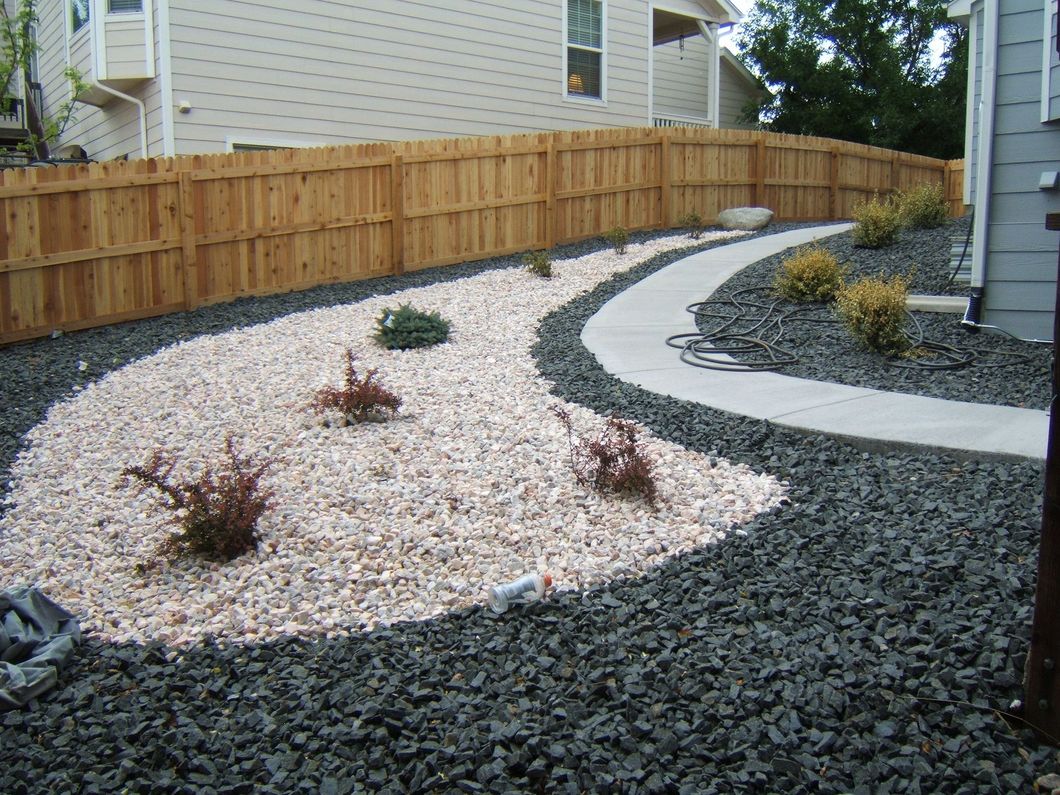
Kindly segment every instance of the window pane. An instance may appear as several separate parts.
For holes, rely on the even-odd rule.
[[[597,48],[602,48],[602,0],[568,0],[568,43]]]
[[[601,63],[601,54],[568,48],[568,78],[567,82],[568,94],[598,98],[601,97],[600,81]]]
[[[77,31],[89,22],[89,0],[71,0],[72,31]]]
[[[143,12],[143,0],[109,0],[108,13],[118,13]]]

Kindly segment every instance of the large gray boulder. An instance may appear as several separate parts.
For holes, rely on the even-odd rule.
[[[763,228],[769,224],[773,216],[773,212],[767,208],[753,207],[740,207],[723,210],[718,216],[717,221],[723,228],[733,230],[755,231]]]

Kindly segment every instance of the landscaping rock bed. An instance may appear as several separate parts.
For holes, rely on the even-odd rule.
[[[791,505],[774,508],[717,543],[682,554],[639,577],[622,577],[591,590],[562,592],[498,618],[482,607],[333,638],[284,638],[246,645],[210,642],[176,648],[157,643],[106,643],[90,634],[56,690],[31,708],[0,716],[0,792],[260,792],[447,791],[484,792],[1025,792],[1036,775],[1057,768],[1054,752],[1007,728],[994,711],[1018,696],[1029,628],[1041,491],[1041,466],[1032,463],[960,462],[944,456],[906,453],[877,454],[639,390],[607,376],[577,340],[583,323],[604,301],[680,255],[665,254],[602,284],[548,316],[540,326],[533,359],[555,395],[604,415],[613,409],[709,460],[722,458],[789,481]],[[127,345],[115,358],[135,358],[176,337],[183,322],[231,327],[292,311],[305,296],[279,296],[255,319],[252,301],[172,319],[41,342],[0,351],[5,361],[39,356],[38,366],[48,370],[52,343],[65,352],[67,368],[35,376],[45,389],[31,395],[28,364],[4,383],[6,407],[26,392],[28,421],[78,381],[77,363],[99,338]],[[444,279],[462,274],[456,269],[407,279]],[[20,437],[28,429],[4,418],[7,433]],[[411,286],[395,279],[383,290]]]
[[[989,331],[973,334],[960,327],[961,314],[913,312],[925,339],[978,353],[978,364],[965,368],[932,370],[896,366],[881,355],[858,348],[852,336],[837,322],[819,322],[836,318],[830,305],[800,304],[784,301],[777,306],[777,313],[798,310],[800,315],[811,319],[786,321],[779,345],[797,355],[799,362],[781,367],[778,372],[790,376],[969,402],[1047,409],[1050,397],[1052,346],[1020,341]],[[902,229],[896,245],[874,250],[856,247],[849,233],[821,239],[820,245],[835,255],[841,265],[849,268],[848,283],[862,277],[913,275],[909,293],[929,295],[967,294],[967,286],[951,283],[950,238],[964,233],[969,219],[961,219],[936,230]],[[734,276],[712,297],[719,298],[749,288],[761,288],[749,297],[767,304],[777,300],[770,287],[787,253],[760,260]],[[698,328],[705,332],[718,327],[719,321],[701,317]],[[926,356],[898,362],[904,365],[942,361]],[[995,349],[1015,356],[998,356]],[[773,339],[773,331],[763,336]],[[906,327],[914,332],[912,321]]]

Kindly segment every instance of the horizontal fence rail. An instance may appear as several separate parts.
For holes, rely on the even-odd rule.
[[[618,225],[630,229],[671,228],[692,211],[709,222],[728,206],[765,206],[779,219],[806,221],[848,218],[859,201],[926,183],[942,185],[953,216],[962,214],[963,161],[944,161],[839,141],[747,131],[668,127],[543,133],[530,135],[372,144],[7,170],[0,173],[0,343],[191,309],[244,296],[304,289],[543,248],[598,235]]]

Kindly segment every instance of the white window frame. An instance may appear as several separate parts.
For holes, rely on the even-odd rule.
[[[1058,0],[1044,0],[1043,5],[1044,26],[1043,37],[1042,82],[1040,121],[1043,123],[1060,120],[1060,109],[1056,115],[1051,115],[1050,111],[1052,88],[1052,68],[1058,56],[1055,47],[1056,28],[1053,17],[1058,13]]]
[[[225,139],[225,153],[232,153],[236,151],[235,147],[240,145],[248,148],[243,151],[307,148],[328,145],[320,142],[307,142],[303,140],[285,139],[276,139],[253,136],[239,135],[228,135]]]
[[[569,0],[564,0],[562,7],[562,73],[561,77],[562,93],[564,101],[597,106],[606,106],[607,99],[608,7],[608,0],[601,0],[601,45],[600,49],[570,44],[568,36],[568,8]],[[600,53],[600,97],[594,97],[570,93],[568,86],[568,51],[572,48],[589,52]]]
[[[144,14],[144,0],[140,0],[139,9],[117,10],[112,10],[112,0],[107,0],[107,9],[106,14],[111,15],[120,16],[124,18],[133,17]]]

